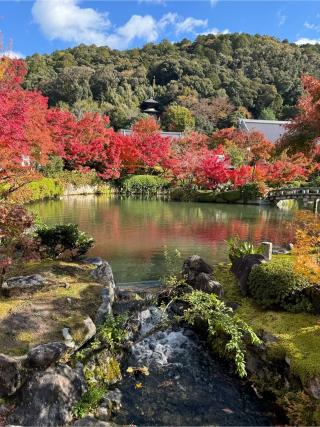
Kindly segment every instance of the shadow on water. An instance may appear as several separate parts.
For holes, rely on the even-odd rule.
[[[91,252],[92,256],[101,256],[111,262],[116,280],[122,282],[157,279],[163,267],[163,249],[165,245],[170,249],[178,248],[184,257],[196,252],[210,263],[227,261],[226,239],[237,234],[242,238],[257,242],[268,240],[278,244],[286,243],[291,239],[290,230],[284,226],[286,220],[292,218],[290,212],[272,208],[254,206],[169,202],[158,200],[112,199],[101,196],[74,196],[60,200],[48,201],[34,204],[29,208],[48,224],[73,222],[79,224],[80,228],[92,235],[97,242]]]

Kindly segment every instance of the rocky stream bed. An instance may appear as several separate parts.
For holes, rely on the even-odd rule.
[[[201,425],[271,425],[275,423],[273,408],[268,401],[259,398],[247,381],[238,379],[228,361],[215,358],[206,345],[205,334],[193,331],[183,323],[175,320],[177,315],[183,308],[180,303],[172,304],[168,310],[163,310],[163,288],[142,286],[116,287],[110,265],[104,260],[97,258],[77,263],[61,262],[38,266],[21,272],[21,276],[13,278],[2,284],[0,309],[0,333],[2,337],[0,360],[0,425],[41,426],[77,425],[81,426],[152,425],[164,426]],[[197,256],[185,261],[186,275],[195,288],[223,295],[222,285],[213,280],[211,268]],[[109,319],[121,318],[125,314],[126,339],[120,345],[113,347],[103,341],[101,325]],[[103,384],[103,392],[93,405],[89,402],[84,410],[81,405],[90,390],[100,389]],[[251,357],[248,369],[265,372],[257,360]]]

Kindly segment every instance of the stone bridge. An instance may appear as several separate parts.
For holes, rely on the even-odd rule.
[[[271,202],[277,202],[281,200],[286,200],[290,199],[299,200],[310,201],[314,201],[314,211],[316,212],[318,211],[318,207],[320,200],[320,187],[305,187],[303,188],[283,188],[269,191],[269,192],[265,198]]]

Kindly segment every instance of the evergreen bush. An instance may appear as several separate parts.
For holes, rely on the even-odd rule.
[[[310,311],[311,307],[306,297],[302,295],[301,291],[310,285],[306,278],[301,274],[295,272],[292,262],[283,260],[279,260],[254,266],[249,276],[248,283],[249,292],[259,305],[265,308],[281,308],[290,311]]]
[[[158,176],[150,175],[133,175],[122,180],[121,185],[122,189],[129,192],[135,193],[154,192],[166,189],[169,187],[169,181],[165,179]]]
[[[71,257],[83,255],[93,246],[94,240],[85,233],[79,230],[78,226],[75,224],[67,224],[63,225],[56,225],[51,227],[44,225],[38,227],[35,232],[36,237],[40,239],[40,244],[46,248],[46,251],[49,256],[54,258],[60,256],[68,250],[72,252]]]

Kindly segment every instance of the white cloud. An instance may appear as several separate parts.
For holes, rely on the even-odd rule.
[[[216,6],[219,1],[220,0],[210,0],[211,7],[212,5],[213,7]]]
[[[157,23],[153,17],[148,15],[147,16],[133,15],[126,24],[116,29],[114,33],[107,36],[106,39],[106,44],[111,47],[118,49],[125,49],[130,43],[132,41],[137,38],[142,39],[148,42],[152,42],[156,41],[159,35]]]
[[[58,39],[66,41],[71,41],[77,43],[82,43],[102,45],[106,43],[106,37],[104,33],[111,25],[110,21],[106,15],[98,12],[91,8],[82,8],[77,4],[78,0],[36,0],[32,8],[33,17],[36,23],[39,24],[42,31],[50,40]]]
[[[320,25],[315,24],[307,22],[305,22],[304,25],[304,27],[310,30],[315,30],[313,31],[319,32],[320,30]]]
[[[32,12],[34,20],[48,39],[53,40],[57,39],[77,44],[83,43],[87,44],[106,45],[112,48],[119,49],[126,49],[137,39],[148,42],[155,42],[161,35],[173,33],[177,35],[190,33],[196,35],[205,30],[208,26],[208,20],[191,17],[184,18],[176,13],[170,12],[164,15],[158,21],[150,15],[132,15],[129,20],[121,26],[113,26],[107,13],[102,13],[97,11],[92,8],[86,8],[81,6],[80,0],[35,0],[32,8]],[[214,28],[202,34],[227,34],[229,30],[220,31]],[[140,0],[151,2],[163,2],[163,0]]]
[[[276,15],[277,15],[278,25],[280,27],[284,25],[286,23],[287,19],[287,15],[284,14],[283,10],[279,10]]]
[[[207,30],[201,33],[201,35],[211,35],[209,34],[215,35],[224,34],[228,34],[230,33],[229,29],[226,29],[222,30],[222,31],[216,28],[211,28],[213,29]]]
[[[14,59],[18,59],[23,58],[26,56],[21,53],[16,51],[10,50],[8,50],[0,53],[0,57],[8,57]]]
[[[179,18],[178,14],[170,12],[166,14],[159,20],[158,25],[158,27],[162,30],[169,26],[175,25]]]
[[[203,20],[194,18],[193,17],[189,17],[181,21],[176,23],[175,28],[176,26],[176,34],[187,33],[195,33],[196,28],[206,28],[208,24],[208,20],[207,19]]]
[[[299,39],[295,42],[295,44],[300,45],[309,44],[313,45],[318,44],[320,43],[320,39],[301,38]]]

